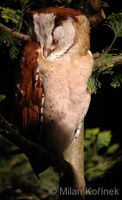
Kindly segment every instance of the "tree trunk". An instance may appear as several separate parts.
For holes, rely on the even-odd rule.
[[[84,127],[82,127],[81,133],[76,139],[75,137],[72,143],[65,152],[64,155],[65,159],[67,160],[69,164],[69,168],[67,169],[66,170],[60,178],[59,195],[59,199],[62,200],[70,200],[74,199],[75,200],[79,200],[84,198],[84,189],[85,185],[84,176]]]

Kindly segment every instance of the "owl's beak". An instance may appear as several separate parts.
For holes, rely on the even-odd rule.
[[[51,50],[46,48],[47,47],[43,47],[43,55],[45,59],[48,57],[51,52]]]

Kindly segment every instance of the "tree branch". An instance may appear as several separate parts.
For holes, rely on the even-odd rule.
[[[106,59],[100,60],[100,58],[101,54],[97,53],[95,53],[94,55],[93,53],[94,60],[95,58],[94,66],[94,70],[105,67],[109,66],[108,65],[108,60]],[[110,62],[115,66],[122,65],[122,55],[115,55],[117,56],[113,56],[110,58]]]
[[[33,169],[37,176],[46,169],[50,166],[52,166],[56,172],[60,173],[61,174],[65,171],[68,166],[69,169],[69,163],[60,156],[59,157],[57,156],[53,153],[35,142],[31,141],[27,139],[23,136],[22,135],[18,129],[18,128],[9,123],[0,115],[0,134],[5,138],[22,149],[22,151],[28,158],[30,162]]]
[[[15,31],[12,29],[6,26],[1,23],[0,24],[0,28],[10,33],[15,37],[21,40],[26,41],[30,40],[31,39],[28,35]]]
[[[23,137],[17,127],[16,127],[11,124],[0,115],[0,134],[5,138],[14,144],[21,148],[22,152],[27,156],[34,171],[37,176],[46,169],[50,166],[52,166],[57,173],[61,174],[60,181],[60,188],[65,189],[65,187],[70,188],[71,190],[75,189],[78,193],[80,191],[81,193],[79,193],[75,195],[75,199],[78,200],[82,199],[82,192],[84,190],[84,182],[83,161],[83,146],[84,148],[83,141],[83,134],[79,134],[81,135],[79,137],[74,139],[72,143],[66,152],[65,151],[65,156],[66,160],[61,156],[57,156],[43,147],[36,143],[26,139],[27,138]],[[70,194],[72,195],[68,195],[64,196],[60,195],[60,199],[71,199],[69,200],[74,199],[74,195]]]
[[[104,12],[103,9],[100,9],[96,14],[89,17],[90,25],[94,27],[96,26],[105,20],[106,17]]]
[[[101,5],[101,0],[91,0],[91,5],[94,9],[94,10],[98,11],[100,9]]]
[[[84,199],[84,190],[85,186],[84,173],[84,130],[83,127],[80,134],[76,139],[75,137],[73,141],[67,149],[64,154],[65,159],[70,163],[70,168],[66,168],[69,170],[67,172],[66,170],[61,178],[60,176],[60,190],[63,194],[60,192],[59,199],[62,200],[80,200]],[[66,190],[70,190],[70,194],[68,196]],[[73,191],[75,192],[75,196],[73,195]]]

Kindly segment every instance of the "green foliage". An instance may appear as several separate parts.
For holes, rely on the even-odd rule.
[[[99,132],[99,133],[97,137],[97,144],[96,144],[99,149],[103,148],[104,147],[108,147],[110,144],[112,136],[110,131],[102,131],[104,132]]]
[[[18,25],[19,22],[21,17],[21,11],[20,10],[16,10],[6,7],[0,7],[0,8],[2,11],[1,12],[1,16],[4,20],[6,23],[12,22],[13,24]]]
[[[112,86],[114,88],[120,87],[122,84],[122,73],[121,66],[117,68],[118,67],[114,66],[114,62],[112,62],[112,57],[117,56],[114,54],[115,55],[109,53],[101,55],[101,57],[97,59],[96,64],[98,67],[95,71],[94,70],[88,82],[88,88],[91,92],[96,94],[99,88],[100,89],[102,86],[102,82],[101,84],[100,78],[101,76],[108,75],[109,77],[110,82],[110,86]],[[99,67],[99,65],[102,63],[103,66],[105,65],[105,67],[103,67]],[[122,56],[120,52],[119,56]]]
[[[89,78],[87,86],[88,86],[88,90],[92,91],[91,92],[91,93],[95,93],[96,95],[98,88],[101,88],[101,84],[98,78],[99,77],[99,73],[95,73],[93,72],[90,78]]]
[[[119,13],[115,14],[117,13],[112,13],[107,19],[105,23],[105,25],[109,27],[113,32],[114,33],[114,37],[111,43],[108,48],[107,48],[105,52],[106,52],[110,51],[113,45],[117,39],[117,38],[122,37],[122,12]]]
[[[85,175],[88,182],[92,181],[96,179],[100,179],[101,177],[105,176],[108,171],[118,162],[121,160],[122,160],[121,153],[118,157],[119,148],[119,144],[111,144],[111,142],[112,136],[111,131],[100,131],[100,129],[99,128],[96,128],[92,129],[87,129],[85,132],[85,156],[84,154],[85,162]]]
[[[58,184],[58,179],[59,179],[56,173],[55,174],[51,168],[50,168],[40,175],[40,180],[38,179],[37,178],[33,172],[31,167],[26,157],[23,155],[6,156],[10,151],[15,149],[16,147],[10,143],[1,136],[0,137],[0,187],[0,199],[5,199],[9,200],[14,199],[34,199],[32,200],[41,199],[43,195],[44,196],[49,196],[49,189],[52,188],[57,188]]]
[[[105,24],[110,28],[111,28],[114,33],[115,37],[115,40],[120,37],[122,37],[122,12],[119,13],[115,14],[117,13],[112,13],[107,19],[106,23]]]
[[[109,6],[110,5],[106,2],[102,1],[102,4],[104,8],[108,8]]]
[[[110,72],[111,68],[114,67],[114,63],[112,61],[112,56],[114,55],[107,53],[103,54],[98,58],[100,59],[97,59],[97,63],[96,63],[99,68],[100,64],[100,63],[104,63],[102,64],[106,66],[104,67],[101,69],[102,68],[99,69],[100,73],[101,73],[101,72],[105,74],[106,73]]]
[[[23,155],[6,156],[10,151],[15,149],[16,147],[6,140],[1,136],[0,137],[0,193],[0,197],[8,200],[15,199],[23,198],[28,199],[30,198],[34,200],[40,199],[45,196],[46,196],[51,200],[51,197],[49,197],[49,188],[58,188],[59,178],[57,174],[50,168],[41,174],[40,175],[40,180],[35,176],[29,163],[26,157]],[[88,182],[98,179],[106,175],[109,170],[118,162],[122,159],[122,155],[119,149],[119,144],[111,144],[112,135],[110,131],[106,130],[101,132],[99,128],[92,129],[87,129],[85,132],[85,156],[84,154],[85,162],[85,175]]]
[[[0,102],[4,100],[6,97],[5,95],[0,95]]]
[[[25,18],[23,18],[29,7],[29,5],[30,7],[29,0],[22,0],[18,2],[21,4],[21,8],[19,9],[15,9],[17,10],[7,7],[0,7],[1,12],[1,16],[2,20],[6,21],[5,22],[10,24],[11,22],[12,24],[14,29],[18,31],[20,31],[22,27],[24,21],[24,23],[26,23],[24,19]]]
[[[12,34],[6,31],[2,30],[0,30],[0,45],[2,44],[7,46],[5,47],[8,47],[9,52],[11,60],[12,59],[18,58],[17,57],[20,52],[21,41],[14,37],[13,36]]]
[[[25,26],[28,27],[28,25],[25,19],[24,20],[24,16],[28,10],[31,4],[30,5],[29,0],[21,0],[21,16],[18,30],[19,32],[22,28],[23,31],[23,24],[27,25]]]
[[[109,60],[110,56],[108,55],[104,56],[106,55],[101,56],[98,60],[100,59],[104,59],[106,63],[107,58],[108,60],[108,62],[107,67],[98,68],[97,70],[93,71],[92,75],[91,76],[88,81],[88,88],[91,92],[96,94],[99,88],[100,89],[102,85],[102,84],[99,79],[100,76],[103,75],[107,74],[111,76],[114,74],[113,66],[113,62],[112,64],[111,60]],[[99,64],[99,61],[98,62]]]
[[[98,89],[101,88],[102,85],[99,79],[100,75],[104,75],[106,74],[110,75],[111,79],[111,81],[110,85],[114,88],[120,87],[122,84],[122,74],[121,72],[117,73],[114,70],[114,66],[115,68],[114,62],[112,62],[112,57],[116,56],[118,54],[108,53],[111,49],[113,45],[117,39],[117,38],[122,37],[122,12],[119,13],[112,13],[107,19],[105,23],[105,25],[112,29],[112,30],[114,33],[114,37],[109,47],[106,47],[103,54],[97,59],[96,63],[97,67],[98,65],[97,70],[93,71],[92,75],[89,80],[88,83],[88,88],[91,92],[96,94]],[[102,62],[102,67],[100,67],[100,66]],[[121,52],[119,55],[122,56]]]
[[[32,169],[27,159],[24,155],[11,155],[10,152],[15,149],[16,149],[16,146],[12,144],[5,139],[0,135],[0,199],[12,200],[13,199],[28,199],[37,200],[42,199],[43,196],[49,196],[49,189],[52,188],[57,188],[58,186],[59,178],[57,174],[50,168],[44,172],[40,175],[40,180],[38,179],[32,170]]]
[[[116,88],[121,86],[122,84],[122,73],[116,73],[112,80],[111,85],[113,88]]]
[[[17,9],[17,10],[7,7],[0,7],[1,13],[0,17],[6,24],[7,22],[8,28],[11,25],[13,29],[14,32],[15,30],[19,32],[20,32],[22,28],[23,31],[23,24],[26,24],[27,27],[27,24],[25,20],[24,21],[24,16],[28,9],[30,4],[29,5],[29,0],[22,0],[18,3],[21,3],[21,9]],[[14,59],[17,58],[17,57],[20,52],[20,47],[22,42],[13,36],[12,33],[6,31],[2,29],[0,31],[0,45],[2,44],[10,48],[7,49],[9,50],[10,58]]]
[[[111,155],[115,153],[119,148],[119,144],[114,144],[109,147],[108,148],[106,152],[107,155]]]

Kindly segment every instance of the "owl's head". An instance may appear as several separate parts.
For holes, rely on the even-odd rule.
[[[66,8],[47,8],[31,12],[33,19],[34,27],[34,31],[36,35],[37,42],[39,42],[41,48],[41,52],[44,59],[48,60],[52,60],[60,57],[67,53],[80,53],[81,55],[85,55],[89,48],[89,23],[86,17],[78,11],[72,9]]]

